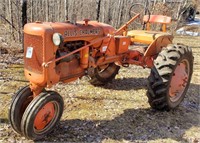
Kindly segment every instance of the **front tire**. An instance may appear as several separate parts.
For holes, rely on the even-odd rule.
[[[40,93],[37,97],[36,96],[33,100],[28,106],[26,109],[22,118],[21,127],[22,132],[24,136],[25,136],[29,139],[38,139],[42,138],[50,132],[52,131],[56,124],[60,119],[62,115],[64,103],[62,98],[58,93],[51,91],[46,91],[48,92],[44,92]]]
[[[169,110],[174,108],[178,106],[184,98],[189,86],[191,78],[193,71],[193,59],[192,51],[189,47],[181,45],[176,45],[170,44],[172,45],[169,45],[160,52],[158,56],[155,60],[154,62],[154,66],[151,70],[150,76],[148,78],[148,92],[147,90],[148,101],[151,107],[158,110]]]
[[[10,107],[9,112],[9,120],[13,129],[18,133],[20,134],[22,133],[21,130],[21,120],[25,110],[30,102],[33,100],[33,92],[32,94],[30,87],[28,86],[26,86],[24,87],[17,92],[13,97]]]

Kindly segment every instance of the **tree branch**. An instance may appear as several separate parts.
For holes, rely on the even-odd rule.
[[[12,26],[12,28],[16,30],[17,31],[18,31],[14,25],[7,19],[2,15],[0,15],[1,18],[5,20],[8,24]]]

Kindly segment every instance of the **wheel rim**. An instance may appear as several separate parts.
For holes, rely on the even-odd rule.
[[[173,102],[175,102],[179,100],[183,93],[184,92],[189,80],[189,64],[187,60],[183,60],[176,68],[173,75],[171,80],[170,85],[169,91],[170,99]]]
[[[49,129],[50,127],[51,129],[52,124],[55,122],[58,115],[58,109],[59,107],[57,102],[49,102],[43,106],[39,111],[36,116],[34,122],[34,131],[37,133],[42,133]]]

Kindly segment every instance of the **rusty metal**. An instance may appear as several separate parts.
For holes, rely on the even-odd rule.
[[[100,84],[111,80],[115,77],[119,70],[119,66],[128,67],[131,65],[136,65],[145,68],[152,68],[154,65],[154,61],[157,57],[163,48],[172,43],[173,37],[172,35],[163,31],[166,31],[166,24],[170,23],[169,19],[163,20],[161,16],[152,16],[149,19],[144,16],[144,21],[148,19],[147,23],[158,22],[164,25],[162,32],[149,31],[149,25],[147,24],[147,30],[134,30],[128,31],[128,27],[134,20],[140,16],[139,12],[127,22],[117,30],[115,28],[107,24],[87,19],[83,21],[65,22],[38,22],[26,24],[24,28],[24,70],[25,76],[30,83],[31,94],[33,94],[33,102],[30,103],[28,107],[37,106],[37,114],[30,114],[34,119],[30,125],[34,127],[36,132],[41,133],[45,130],[53,127],[44,128],[53,122],[54,122],[55,116],[59,114],[60,117],[63,109],[58,110],[57,105],[61,105],[61,109],[63,104],[60,96],[54,100],[52,94],[44,88],[50,88],[58,82],[68,83],[78,79],[85,75],[90,77],[92,82],[101,82]],[[188,67],[184,60],[175,70],[175,75],[181,73],[181,77],[177,76],[172,77],[171,87],[169,93],[171,98],[176,97],[175,91],[181,93],[184,89],[185,83],[187,83]],[[49,102],[44,104],[40,104],[36,101],[41,97],[41,103],[48,97]],[[180,86],[176,84],[177,78],[179,78],[178,83]],[[54,97],[59,96],[56,93]],[[158,21],[153,20],[153,18],[157,19]],[[58,99],[60,103],[56,103]],[[42,108],[38,106],[43,105]],[[25,112],[26,114],[30,112]]]
[[[189,76],[188,76],[190,71],[189,70],[188,66],[188,62],[183,60],[176,68],[174,72],[174,74],[172,78],[170,83],[170,87],[169,91],[170,99],[174,102],[179,99],[182,94],[184,91],[188,82]]]
[[[32,85],[31,87],[35,96],[40,93],[42,88],[50,87],[60,81],[66,82],[74,80],[86,74],[88,68],[100,66],[114,62],[124,66],[125,65],[133,64],[145,67],[152,67],[154,56],[160,52],[162,48],[172,42],[173,36],[167,33],[138,30],[127,31],[128,27],[141,14],[137,14],[116,31],[112,26],[86,19],[83,21],[76,22],[76,24],[68,23],[31,23],[26,25],[24,29],[25,37],[25,55],[24,59],[25,63],[25,75]],[[54,45],[52,41],[52,35],[55,33],[60,33],[63,38],[63,43],[59,46]],[[140,50],[136,49],[129,49],[130,44],[134,44],[136,42],[144,43],[148,45],[145,51],[143,47],[139,47]],[[85,45],[80,48],[82,42],[84,40]],[[152,22],[151,17],[149,22]],[[166,21],[162,22],[166,24]],[[60,54],[58,55],[58,50]]]

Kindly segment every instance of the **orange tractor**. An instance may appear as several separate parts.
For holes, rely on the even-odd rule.
[[[78,22],[74,21],[73,22],[67,21],[62,23],[54,22],[38,22],[26,24],[24,28],[24,69],[25,77],[30,81],[29,85],[19,90],[14,96],[10,108],[9,114],[10,122],[14,130],[19,133],[30,139],[38,139],[43,137],[52,130],[60,119],[63,111],[63,99],[59,94],[53,91],[45,90],[45,88],[49,88],[53,85],[59,82],[68,83],[86,75],[90,77],[90,83],[94,85],[103,85],[113,80],[118,73],[120,66],[127,67],[132,64],[152,69],[148,78],[148,87],[147,94],[149,103],[152,108],[160,110],[169,110],[178,106],[183,99],[189,86],[193,69],[193,56],[190,48],[186,46],[178,44],[172,44],[173,36],[165,32],[166,30],[166,24],[170,23],[171,18],[166,16],[146,15],[143,20],[146,22],[146,30],[134,30],[128,31],[128,27],[136,18],[141,17],[140,13],[134,15],[127,23],[117,30],[110,25],[87,19]],[[162,32],[150,31],[151,22],[157,22],[162,24]]]

